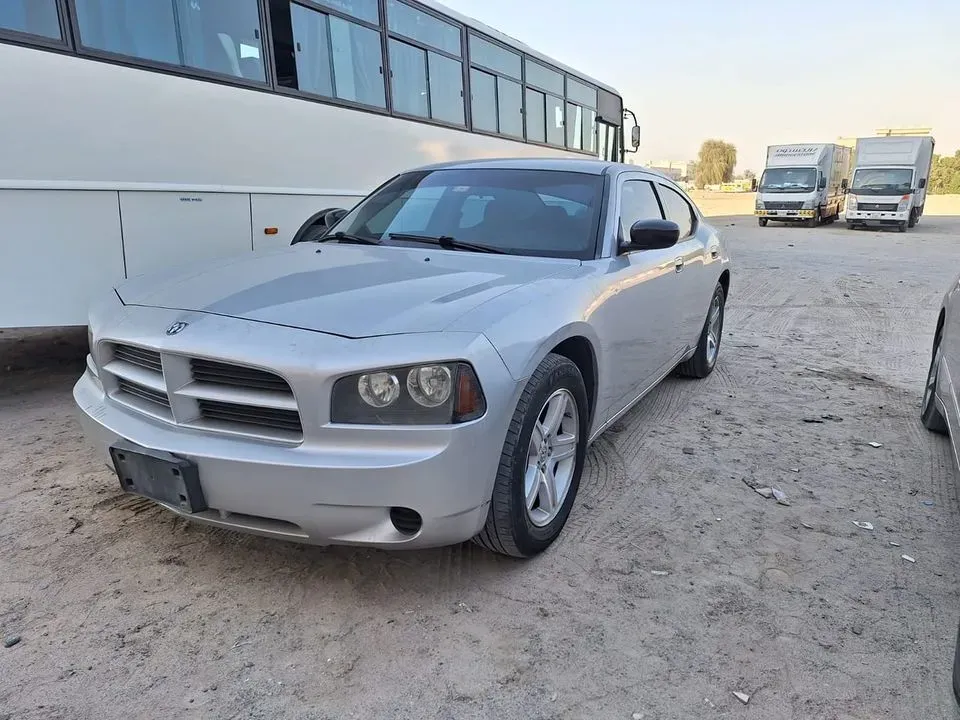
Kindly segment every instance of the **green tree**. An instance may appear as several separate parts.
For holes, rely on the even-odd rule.
[[[708,139],[702,143],[698,156],[695,183],[699,189],[707,185],[715,185],[732,180],[737,157],[737,151],[735,145],[716,139]]]
[[[960,149],[952,157],[946,156],[934,155],[928,186],[930,194],[960,194]]]

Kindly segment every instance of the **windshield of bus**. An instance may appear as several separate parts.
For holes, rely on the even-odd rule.
[[[603,176],[582,173],[521,169],[451,168],[401,174],[375,192],[337,223],[326,237],[341,242],[369,242],[397,246],[415,246],[432,239],[473,245],[508,254],[588,260],[594,259],[603,191]]]
[[[816,189],[817,181],[817,168],[771,168],[764,171],[759,186],[760,192],[785,192],[789,193],[798,192],[811,192]]]
[[[907,168],[865,168],[856,170],[850,191],[857,194],[872,195],[902,195],[911,191],[913,174],[912,170]]]

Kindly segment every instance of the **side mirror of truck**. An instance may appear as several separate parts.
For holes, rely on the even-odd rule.
[[[926,178],[921,178],[919,182],[919,188],[923,190],[926,186],[927,182]]]
[[[848,187],[848,180],[849,179],[845,178],[841,180],[841,190],[846,191]]]
[[[633,125],[631,132],[631,145],[635,150],[639,148],[641,139],[640,134],[640,129],[638,125]]]

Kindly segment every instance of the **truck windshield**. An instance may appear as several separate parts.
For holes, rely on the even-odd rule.
[[[760,192],[811,192],[816,189],[817,179],[817,170],[813,168],[769,168],[763,173],[759,187]]]
[[[858,194],[877,195],[897,195],[908,193],[912,187],[912,170],[901,168],[865,168],[856,170],[853,180],[851,191]]]

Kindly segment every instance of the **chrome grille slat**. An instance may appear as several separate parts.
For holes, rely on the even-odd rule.
[[[803,201],[764,201],[764,208],[768,210],[798,210],[802,209]]]
[[[241,423],[295,432],[302,432],[300,417],[297,411],[264,409],[206,400],[198,400],[202,419],[217,420]]]
[[[171,354],[126,344],[114,343],[110,347],[112,359],[101,368],[115,384],[110,397],[132,409],[184,426],[280,441],[299,442],[303,437],[302,421],[293,392],[286,380],[271,372],[228,362]],[[168,381],[177,383],[176,388],[167,386]],[[153,412],[150,408],[162,408],[163,412]]]
[[[128,345],[113,345],[113,353],[115,358],[156,372],[162,372],[162,365],[160,353]]]
[[[288,384],[281,378],[271,373],[252,368],[230,365],[213,361],[194,359],[191,363],[192,373],[195,381],[249,388],[290,392]]]
[[[121,391],[169,409],[170,405],[169,399],[165,393],[158,392],[152,389],[129,381],[118,377],[118,386]]]

